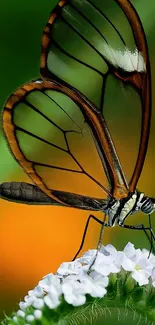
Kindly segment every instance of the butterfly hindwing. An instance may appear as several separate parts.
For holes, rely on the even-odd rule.
[[[89,124],[88,114],[89,110],[97,121],[97,113],[91,109],[83,98],[78,93],[71,90],[60,84],[53,82],[39,80],[25,85],[9,97],[3,112],[3,126],[6,137],[11,150],[16,159],[28,174],[35,184],[47,195],[59,203],[70,205],[77,207],[94,208],[96,199],[96,210],[110,194],[111,186],[108,181],[104,168],[103,157],[99,155],[99,145]]]

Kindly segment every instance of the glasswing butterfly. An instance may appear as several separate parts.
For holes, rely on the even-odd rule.
[[[147,45],[143,28],[140,20],[134,8],[128,0],[61,0],[51,14],[44,30],[42,39],[41,70],[42,79],[32,81],[14,92],[7,101],[3,111],[3,127],[5,136],[11,151],[15,158],[29,176],[35,185],[22,182],[1,183],[0,188],[0,194],[1,198],[20,203],[54,205],[72,207],[86,210],[103,212],[107,217],[103,222],[91,214],[87,220],[80,248],[74,258],[78,255],[83,245],[89,222],[92,217],[103,226],[111,227],[117,225],[127,228],[143,230],[149,239],[152,250],[155,237],[151,225],[150,215],[155,209],[155,199],[146,196],[136,188],[143,166],[147,150],[149,137],[151,113],[151,87],[150,66]],[[141,109],[141,131],[138,154],[132,176],[129,183],[126,179],[105,119],[106,95],[110,82],[117,82],[125,87],[130,86],[134,95],[139,101]],[[142,225],[133,226],[124,224],[127,217],[139,210],[149,215],[149,228]],[[111,7],[117,16],[114,24],[111,14]],[[150,231],[151,239],[147,234],[146,230]],[[119,25],[119,17],[121,17],[121,25]]]

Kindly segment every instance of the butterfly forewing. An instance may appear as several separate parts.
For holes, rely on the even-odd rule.
[[[3,125],[6,136],[11,149],[15,157],[36,184],[47,194],[53,197],[53,191],[62,191],[91,197],[104,199],[108,197],[111,189],[102,164],[98,147],[88,121],[77,103],[59,87],[54,87],[52,83],[47,82],[35,82],[24,86],[13,94],[9,99],[4,110],[3,117]]]
[[[107,83],[112,75],[124,85],[126,84],[138,92],[141,109],[143,115],[141,129],[141,139],[139,149],[137,156],[136,168],[129,172],[131,176],[130,186],[130,190],[134,190],[141,172],[147,148],[150,122],[150,89],[149,62],[144,32],[139,18],[134,9],[128,0],[103,0],[68,0],[59,2],[59,3],[52,13],[46,26],[43,34],[42,43],[41,68],[42,77],[60,80],[69,86],[76,88],[91,101],[102,114],[104,114],[104,106],[106,94]],[[129,90],[124,87],[124,92]],[[139,143],[140,133],[137,142]],[[135,114],[137,113],[135,108]]]

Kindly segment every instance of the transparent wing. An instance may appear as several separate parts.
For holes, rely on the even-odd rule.
[[[134,191],[142,169],[147,149],[149,135],[151,107],[150,84],[150,70],[147,47],[144,32],[139,18],[134,9],[128,0],[68,0],[60,2],[51,14],[43,34],[42,43],[41,68],[42,77],[58,80],[69,86],[77,89],[91,101],[102,114],[105,114],[107,99],[107,87],[109,96],[114,96],[113,87],[113,81],[110,85],[110,81],[113,77],[119,84],[123,84],[124,90],[128,92],[128,85],[131,89],[131,92],[136,93],[138,98],[135,102],[135,114],[141,113],[141,132],[138,137],[137,150],[130,177],[130,191]]]
[[[90,109],[84,100],[76,92],[72,92],[68,89],[57,83],[39,80],[25,85],[9,97],[3,112],[3,126],[6,137],[11,150],[17,160],[38,187],[46,194],[57,202],[83,208],[100,210],[111,194],[111,185],[109,181],[108,171],[104,169],[105,163],[100,148],[100,144],[95,137],[87,113],[87,108],[93,115],[93,109]],[[97,116],[94,112],[97,122],[98,122]]]

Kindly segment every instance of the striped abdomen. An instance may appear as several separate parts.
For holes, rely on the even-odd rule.
[[[7,182],[0,184],[0,197],[2,197],[4,199],[11,201],[24,203],[29,204],[52,204],[53,202],[53,200],[45,194],[36,186],[23,182]]]

